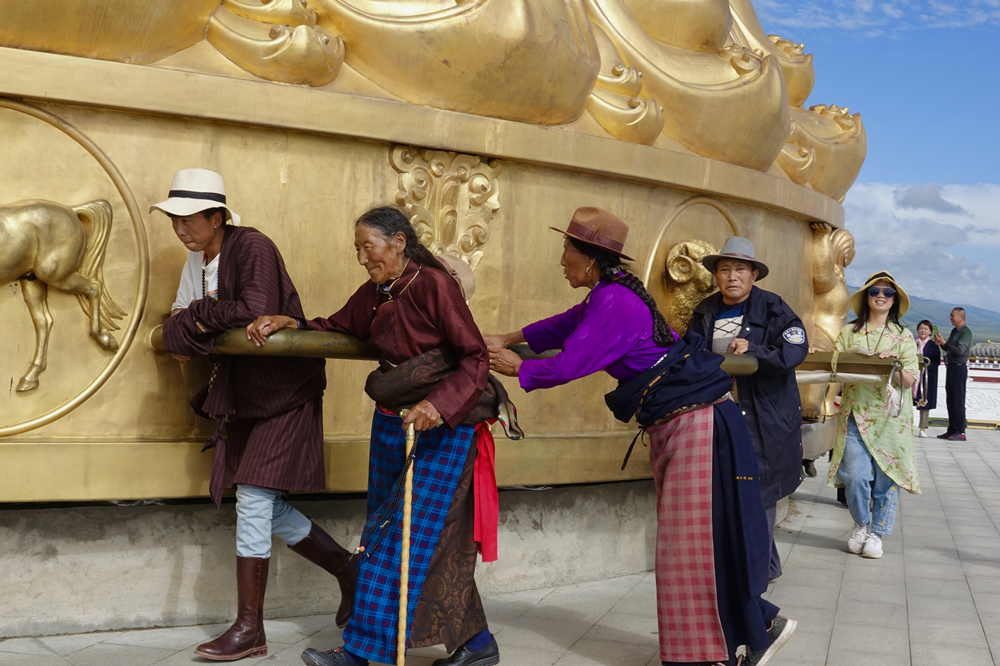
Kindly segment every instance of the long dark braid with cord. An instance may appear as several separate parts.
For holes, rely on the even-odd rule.
[[[642,282],[630,272],[630,267],[618,256],[589,244],[569,238],[572,245],[581,253],[596,260],[596,264],[602,278],[615,282],[629,289],[639,297],[649,308],[653,319],[654,339],[655,344],[660,347],[668,347],[674,345],[674,338],[672,330],[666,321],[652,297],[647,292]],[[625,274],[619,277],[619,273]]]
[[[399,231],[404,234],[406,244],[403,255],[422,265],[436,267],[436,263],[431,252],[419,242],[416,233],[406,213],[402,208],[391,205],[386,205],[372,208],[361,215],[355,222],[356,227],[362,224],[377,230],[387,239],[392,239]]]

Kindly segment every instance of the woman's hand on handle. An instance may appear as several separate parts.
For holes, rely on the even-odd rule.
[[[412,422],[416,431],[430,430],[442,424],[442,419],[440,414],[433,404],[426,400],[423,400],[409,410],[403,419],[402,426],[405,431]]]
[[[488,350],[492,353],[508,347],[512,345],[526,342],[522,330],[516,331],[504,334],[488,334],[483,336]]]
[[[490,351],[490,369],[502,375],[513,377],[517,377],[519,373],[519,369],[522,362],[521,358],[515,353],[507,349],[500,349],[496,351]]]
[[[297,321],[290,317],[278,315],[271,316],[262,316],[253,321],[246,329],[247,338],[252,341],[258,347],[264,345],[268,336],[282,329],[297,329],[298,325]]]

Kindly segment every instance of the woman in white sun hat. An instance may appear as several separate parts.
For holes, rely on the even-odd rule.
[[[206,446],[216,448],[209,489],[216,506],[220,506],[222,489],[237,486],[237,563],[238,617],[233,626],[220,637],[194,650],[205,659],[228,661],[268,653],[263,623],[263,605],[273,533],[286,541],[294,551],[337,577],[341,591],[341,604],[336,617],[339,626],[345,626],[352,612],[358,570],[347,553],[332,537],[285,501],[287,493],[320,492],[326,489],[323,454],[322,397],[326,383],[324,360],[283,357],[219,356],[210,383],[190,403],[199,414],[216,420],[216,431]],[[184,169],[175,174],[168,199],[150,208],[169,215],[175,232],[189,252],[171,317],[164,323],[163,346],[181,360],[196,355],[208,355],[218,333],[247,326],[260,315],[274,313],[303,318],[301,303],[278,250],[269,238],[253,228],[237,226],[241,218],[229,208],[221,175],[204,169]]]

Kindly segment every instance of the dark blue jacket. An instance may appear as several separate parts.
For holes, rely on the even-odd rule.
[[[802,479],[801,402],[795,377],[795,368],[803,362],[808,352],[808,341],[802,321],[779,296],[754,286],[744,306],[742,329],[738,337],[749,340],[748,354],[758,358],[758,371],[753,375],[736,377],[737,397],[751,435],[758,460],[764,505],[769,506],[796,490]],[[714,293],[695,308],[690,328],[711,342],[717,313],[722,303],[721,293]]]

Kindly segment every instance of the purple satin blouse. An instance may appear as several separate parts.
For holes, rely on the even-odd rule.
[[[583,302],[563,313],[526,326],[522,330],[527,343],[535,353],[561,348],[560,353],[552,358],[522,361],[519,372],[519,384],[526,391],[558,386],[602,370],[621,381],[628,381],[651,367],[667,353],[670,347],[660,347],[654,342],[652,314],[647,306],[631,289],[602,279]]]

